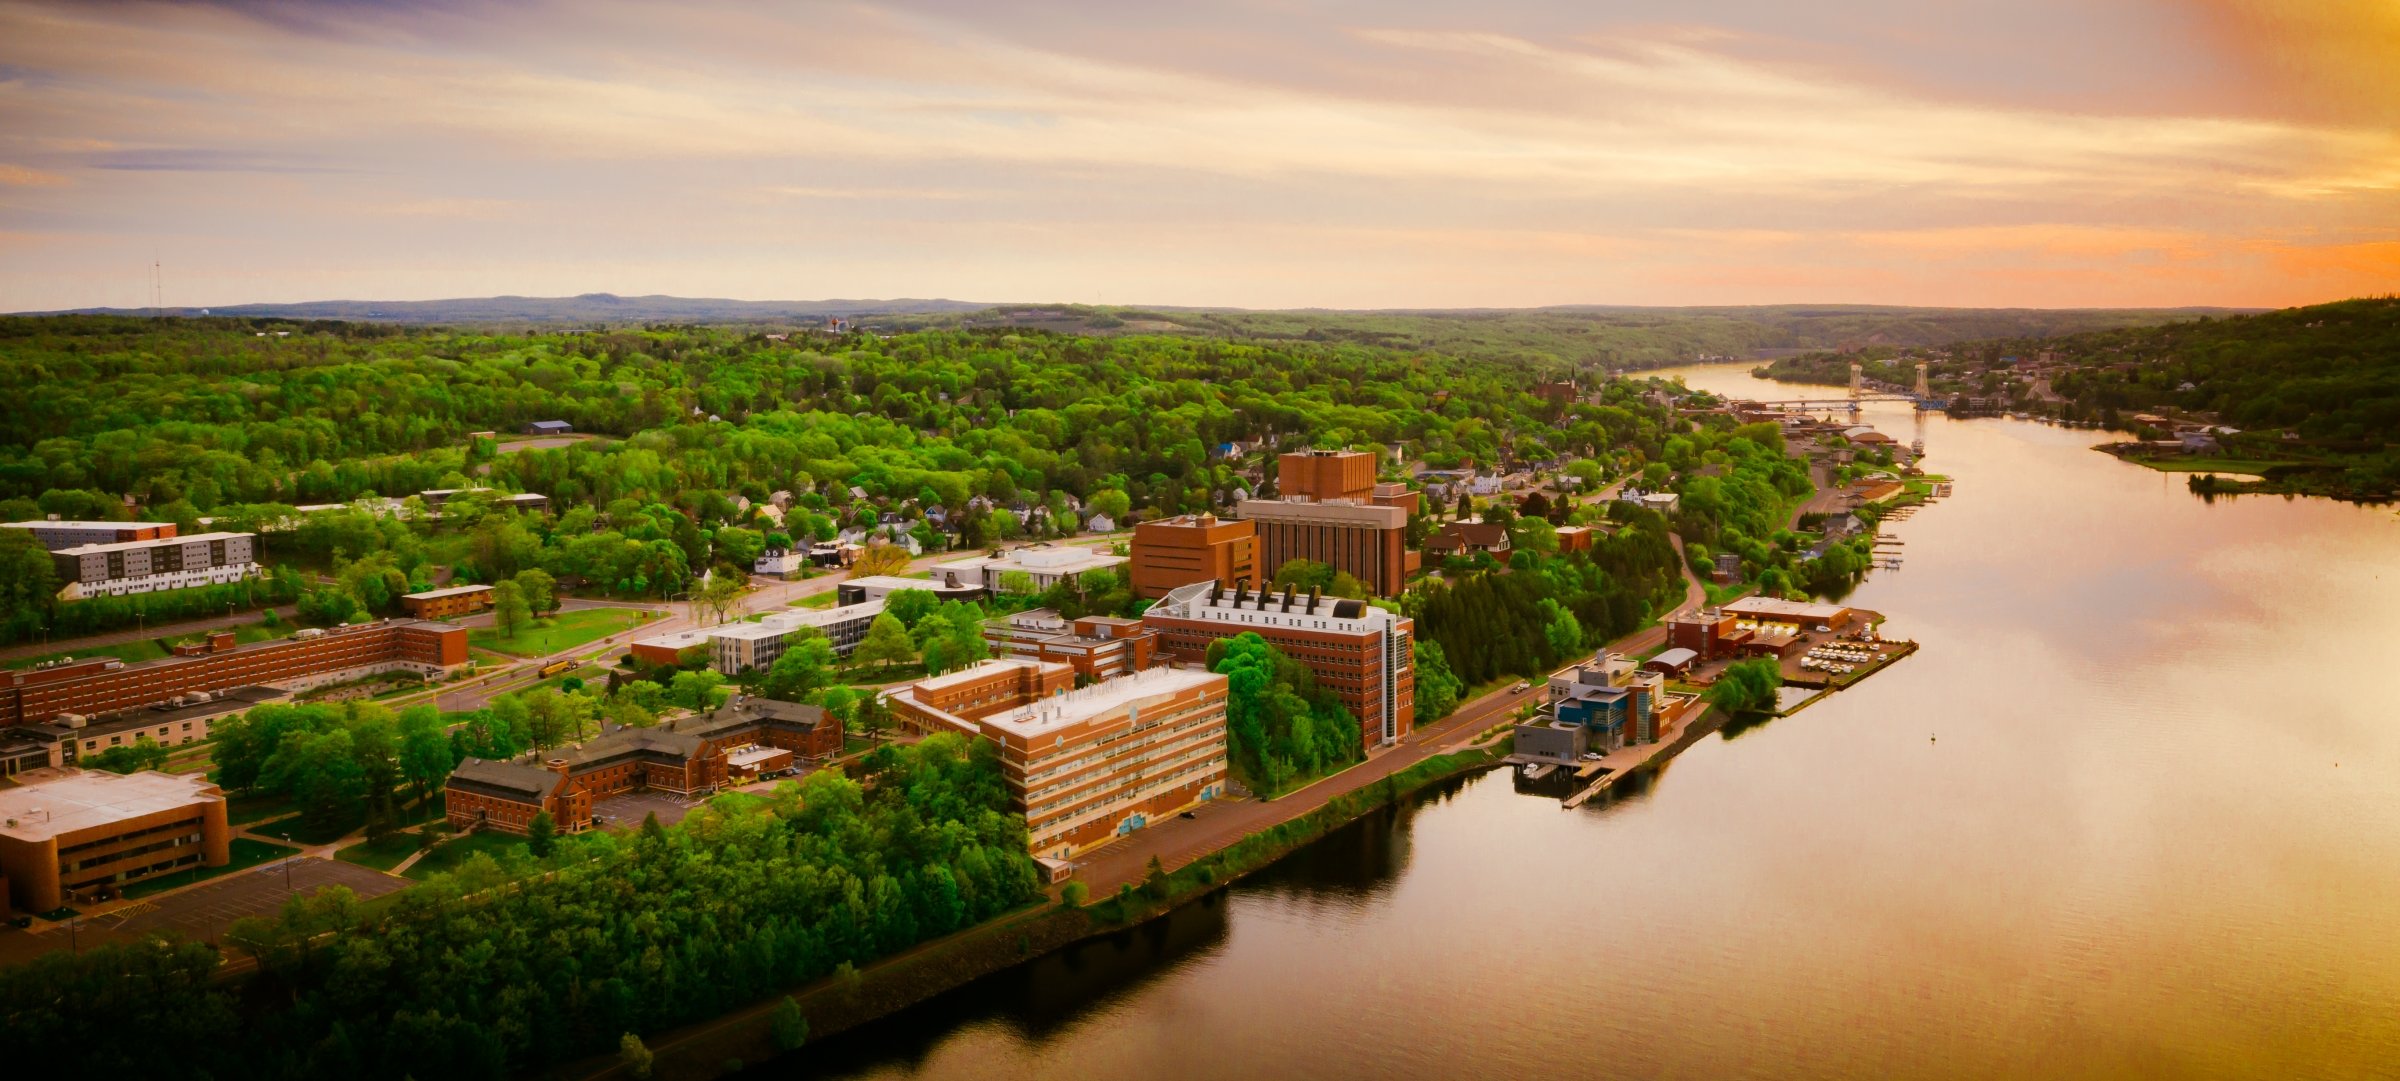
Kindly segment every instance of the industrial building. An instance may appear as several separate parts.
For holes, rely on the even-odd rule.
[[[1129,585],[1135,595],[1156,601],[1175,588],[1197,582],[1215,582],[1226,585],[1262,577],[1257,548],[1256,523],[1249,520],[1221,519],[1209,514],[1180,516],[1136,524],[1130,546]]]
[[[1063,663],[1004,658],[933,678],[891,694],[893,713],[916,732],[955,731],[995,742],[1013,806],[1027,817],[1030,850],[1039,857],[1062,860],[1223,794],[1227,774],[1226,717],[1228,682],[1223,675],[1186,669],[1154,668],[1071,691],[1072,670]]]
[[[1361,723],[1364,748],[1395,742],[1414,728],[1414,621],[1363,601],[1299,594],[1288,588],[1279,595],[1267,590],[1199,583],[1179,588],[1144,613],[1142,623],[1158,633],[1160,649],[1177,661],[1202,665],[1211,642],[1252,631],[1310,669],[1320,686],[1332,691]]]
[[[23,786],[0,790],[0,872],[10,904],[27,913],[48,913],[76,899],[116,895],[124,886],[158,875],[198,866],[222,866],[229,861],[231,836],[224,797],[203,775],[144,771],[126,775],[78,771]]]
[[[543,760],[532,756],[508,762],[466,758],[452,774],[445,792],[445,817],[456,829],[489,828],[524,834],[537,814],[548,810],[557,830],[574,833],[596,825],[594,804],[611,796],[641,790],[700,795],[806,762],[819,763],[840,753],[843,727],[817,706],[739,695],[710,713],[638,728],[621,727],[580,745],[559,749]]]

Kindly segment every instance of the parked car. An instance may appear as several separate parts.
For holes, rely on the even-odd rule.
[[[1196,811],[1186,810],[1179,815],[1180,818],[1187,819],[1195,819],[1199,816]]]
[[[1524,681],[1520,681],[1511,688],[1511,694],[1522,693],[1530,688],[1529,682]]]

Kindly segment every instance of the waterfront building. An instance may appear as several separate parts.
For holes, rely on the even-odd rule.
[[[196,695],[214,696],[237,688],[272,685],[289,692],[399,670],[435,678],[467,662],[466,630],[451,625],[413,620],[388,619],[338,628],[302,630],[286,639],[235,646],[230,635],[214,636],[203,652],[130,665],[116,658],[104,657],[0,673],[0,725],[39,724],[67,714],[82,718],[162,704],[184,705]]]
[[[1149,668],[1155,662],[1158,634],[1139,620],[1102,616],[1087,616],[1069,621],[1051,609],[1037,609],[988,620],[982,631],[995,656],[1013,656],[1068,663],[1080,681],[1097,681]]]
[[[1589,749],[1605,754],[1626,746],[1657,742],[1667,726],[1660,713],[1670,707],[1662,673],[1640,670],[1631,659],[1602,649],[1592,660],[1551,676],[1545,688],[1557,722],[1578,726],[1588,733]]]
[[[177,536],[169,525],[165,536],[101,543],[85,543],[51,551],[56,576],[64,584],[59,593],[60,599],[73,600],[96,596],[119,596],[232,582],[259,575],[255,534],[222,532]]]
[[[1256,523],[1249,520],[1220,519],[1210,514],[1186,515],[1140,523],[1134,529],[1130,548],[1129,585],[1135,595],[1156,601],[1182,585],[1211,581],[1226,585],[1261,577],[1257,551]]]
[[[446,619],[473,614],[492,606],[492,587],[476,584],[449,587],[407,594],[401,598],[403,609],[413,618],[431,620]]]
[[[691,797],[796,766],[799,762],[822,763],[841,752],[842,724],[816,706],[738,694],[716,710],[647,727],[620,727],[587,742],[558,750],[544,760],[531,755],[511,762],[466,758],[454,772],[445,791],[445,817],[456,829],[489,828],[524,834],[535,815],[547,810],[560,832],[575,832],[593,827],[597,801],[634,791],[658,791]]]
[[[1031,853],[1060,861],[1223,794],[1226,777],[1226,676],[1188,669],[1154,668],[1069,690],[1073,670],[1065,664],[1025,659],[996,659],[892,693],[892,712],[915,732],[957,731],[996,743],[1013,808],[1026,815]]]
[[[1823,626],[1835,634],[1845,630],[1852,621],[1853,610],[1841,605],[1753,596],[1730,602],[1720,607],[1719,611],[1725,616],[1757,624],[1773,625],[1788,634]]]
[[[1397,741],[1414,728],[1414,621],[1363,601],[1301,595],[1287,588],[1280,596],[1267,591],[1198,583],[1178,589],[1143,613],[1143,624],[1158,632],[1160,649],[1179,662],[1204,665],[1210,642],[1252,631],[1310,669],[1320,686],[1332,691],[1360,722],[1365,748]]]
[[[198,866],[222,866],[228,862],[231,836],[224,797],[203,775],[146,771],[125,775],[96,771],[80,771],[0,791],[0,879],[5,879],[7,899],[19,910],[31,913],[53,912],[73,899],[117,894],[125,886],[158,875]]]

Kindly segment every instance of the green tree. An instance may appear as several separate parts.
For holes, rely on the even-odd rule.
[[[763,685],[763,694],[769,698],[795,702],[808,701],[833,684],[837,656],[832,643],[812,627],[787,642],[786,648],[771,665]]]
[[[1105,515],[1121,527],[1132,508],[1132,502],[1127,493],[1119,489],[1109,488],[1094,492],[1087,502],[1087,508],[1092,514]]]
[[[538,859],[544,859],[550,856],[555,849],[556,839],[556,826],[552,815],[546,810],[541,810],[529,821],[527,832],[527,848],[531,855]]]
[[[913,629],[920,620],[940,607],[941,600],[931,590],[903,588],[889,593],[885,599],[885,612],[900,620],[904,628]]]
[[[111,747],[96,754],[86,756],[80,761],[88,767],[119,774],[127,774],[142,770],[153,770],[163,768],[169,756],[168,749],[152,740],[148,735],[137,737],[132,745]]]
[[[1416,665],[1415,704],[1417,723],[1422,724],[1448,717],[1457,706],[1464,687],[1451,670],[1441,646],[1436,642],[1420,639],[1413,644]]]
[[[1062,905],[1071,908],[1081,908],[1089,897],[1089,887],[1084,881],[1069,881],[1061,890],[1060,900]]]
[[[911,663],[917,659],[915,647],[909,637],[904,622],[888,610],[877,615],[871,622],[864,638],[853,651],[852,660],[858,663],[874,665],[880,668]]]
[[[1775,708],[1779,690],[1783,683],[1779,663],[1772,658],[1754,658],[1735,662],[1726,668],[1708,690],[1705,697],[1708,702],[1731,713],[1771,712]]]
[[[519,589],[530,611],[536,613],[553,613],[559,608],[555,579],[550,573],[536,567],[520,571],[511,580]]]
[[[637,1035],[631,1032],[625,1032],[619,1042],[619,1062],[629,1075],[639,1081],[649,1081],[653,1074],[654,1066],[654,1055]]]
[[[676,673],[669,686],[669,698],[674,704],[696,712],[705,712],[714,706],[716,689],[723,685],[724,677],[711,669]]]
[[[778,1051],[789,1052],[801,1048],[806,1042],[808,1034],[808,1024],[806,1016],[795,1000],[787,995],[778,1004],[771,1019],[771,1034]]]
[[[494,627],[502,638],[514,641],[531,620],[531,611],[523,589],[514,580],[505,580],[493,585]]]
[[[456,761],[438,707],[420,704],[403,711],[399,717],[400,737],[399,760],[400,772],[415,791],[420,804],[428,802],[434,790],[441,786],[455,767]]]

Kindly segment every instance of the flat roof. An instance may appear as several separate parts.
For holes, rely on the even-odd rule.
[[[0,836],[36,842],[141,816],[223,798],[203,775],[145,771],[124,775],[95,771],[82,771],[52,780],[0,792]]]
[[[953,587],[945,586],[935,579],[906,577],[890,575],[872,575],[872,576],[848,578],[837,583],[837,587],[858,587],[889,590],[908,589],[919,589],[931,591],[981,589],[981,585]],[[947,568],[951,564],[941,564]]]
[[[1678,647],[1663,651],[1652,658],[1648,663],[1661,664],[1678,667],[1687,665],[1698,659],[1698,653],[1688,648]]]
[[[1839,605],[1792,601],[1775,598],[1752,597],[1729,602],[1721,606],[1722,612],[1739,616],[1780,616],[1824,620],[1846,614],[1850,609]]]
[[[108,552],[242,538],[254,538],[255,534],[243,532],[210,532],[180,536],[117,542],[88,544],[59,550],[55,554],[68,555],[102,554]]]
[[[1046,698],[981,720],[980,725],[1023,737],[1027,737],[1123,710],[1139,702],[1225,681],[1224,676],[1196,669],[1150,668]]]
[[[488,585],[477,584],[446,587],[407,594],[402,599],[425,600],[434,599],[483,591],[489,591],[492,587]]]
[[[989,659],[972,666],[922,680],[901,690],[940,689],[976,678],[988,675],[997,667],[1020,668],[1033,668],[1054,667],[1063,669],[1072,667],[1061,662],[1040,661],[1028,658],[1009,657]]]

